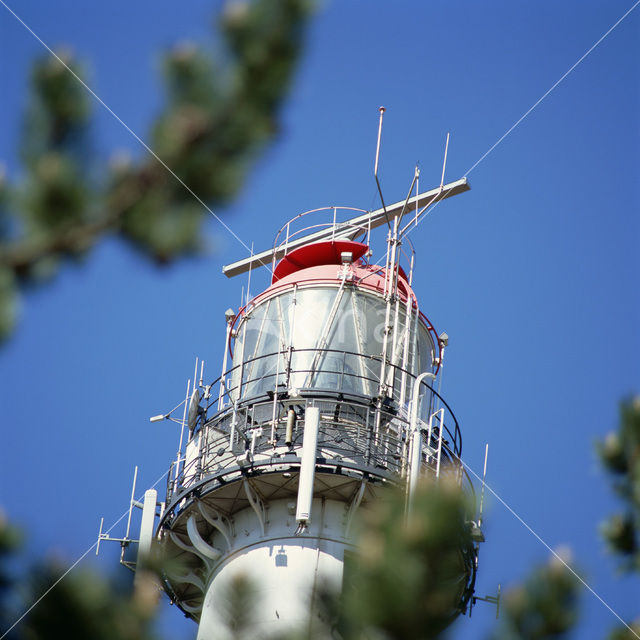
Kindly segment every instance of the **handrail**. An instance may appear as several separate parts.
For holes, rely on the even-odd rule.
[[[190,439],[180,457],[178,474],[172,474],[167,487],[169,497],[198,479],[211,473],[211,465],[224,467],[237,464],[238,456],[250,449],[253,455],[273,454],[277,443],[272,439],[275,432],[278,439],[277,430],[282,428],[284,418],[280,406],[274,423],[274,396],[265,395],[248,398],[222,408],[201,425],[197,452],[187,450],[196,440]],[[339,390],[312,388],[301,391],[300,405],[310,398],[328,408],[322,422],[321,433],[330,430],[334,435],[342,433],[347,437],[356,430],[358,446],[337,445],[337,441],[323,444],[334,454],[349,457],[355,455],[363,460],[371,458],[372,463],[393,469],[393,475],[403,476],[407,462],[406,441],[411,428],[409,415],[404,407],[385,406],[378,398],[354,393],[343,393]],[[439,398],[448,412],[453,423],[438,420],[431,432],[431,440],[426,442],[427,432],[424,428],[422,438],[430,453],[423,464],[435,459],[433,452],[437,450],[441,429],[443,434],[441,454],[443,469],[452,468],[459,469],[462,446],[460,430],[455,416],[446,402],[432,387],[422,381],[430,396],[429,406],[433,406],[434,398]],[[385,432],[374,437],[383,439],[386,448],[383,453],[370,443],[376,424],[384,425]],[[281,401],[293,402],[280,388]],[[374,417],[378,414],[383,415],[382,422]],[[333,410],[337,417],[332,420],[330,415]],[[277,379],[278,373],[266,376]]]
[[[238,402],[242,405],[259,397],[264,394],[235,398],[235,393],[240,387],[248,388],[253,384],[270,379],[276,378],[273,388],[276,392],[278,380],[286,377],[288,371],[284,370],[264,374],[250,378],[243,378],[238,386],[227,385],[222,396],[223,400],[230,403]],[[452,409],[443,397],[430,385],[423,381],[420,387],[426,387],[429,391],[433,398],[439,399],[450,415],[454,424],[454,431],[449,433],[454,444],[454,448],[460,456],[462,452],[462,438],[459,424]],[[377,385],[380,380],[376,377],[367,376],[343,370],[323,369],[315,371],[308,369],[302,368],[290,370],[288,374],[299,374],[318,373],[346,377]],[[227,378],[242,367],[255,362],[279,356],[285,357],[289,355],[289,349],[263,354],[247,359],[243,363],[233,366],[211,384],[211,388],[215,388],[223,378]],[[359,358],[378,364],[382,360],[381,356],[368,355],[350,351],[325,348],[321,349],[308,348],[304,349],[293,349],[292,353],[298,354],[311,352],[332,353]],[[409,384],[418,377],[408,370],[396,365],[388,365],[393,371],[393,379],[399,379],[403,373],[408,378],[405,384]],[[206,407],[207,412],[218,402],[219,394],[211,394],[213,399]],[[323,388],[311,386],[303,391],[320,390]],[[333,391],[351,393],[346,389],[329,389]],[[401,411],[407,407],[398,407]],[[373,397],[368,395],[369,400]]]
[[[278,248],[282,247],[287,241],[278,243],[280,235],[287,229],[291,230],[292,224],[311,214],[327,211],[335,211],[340,210],[356,212],[365,214],[368,213],[366,210],[354,207],[334,206],[326,206],[299,213],[288,221],[279,229],[274,238],[273,247],[274,252]],[[342,223],[335,221],[317,224],[302,228],[289,235],[288,240],[290,241],[292,236],[313,228],[321,226],[324,227],[329,227],[336,224],[342,224],[349,223],[347,220]],[[361,225],[350,225],[354,227],[358,227]],[[363,231],[366,233],[366,226]]]
[[[328,387],[319,385],[317,379],[308,387],[299,389],[301,406],[307,399],[344,406],[350,411],[365,411],[367,418],[359,417],[360,427],[373,430],[375,424],[384,424],[387,429],[386,438],[397,439],[394,445],[400,449],[406,466],[406,440],[410,431],[409,401],[412,393],[405,394],[407,401],[399,405],[400,391],[397,384],[410,385],[411,390],[418,376],[398,365],[389,365],[393,404],[375,394],[366,393],[367,389],[377,391],[379,381],[377,373],[382,356],[364,354],[337,349],[320,349],[308,348],[293,350],[293,354],[315,353],[340,355],[341,359],[330,361],[325,368],[315,369],[303,361],[298,369],[294,359],[289,361],[290,368],[276,366],[275,358],[287,358],[290,352],[286,349],[256,356],[232,367],[208,386],[209,391],[243,367],[261,361],[270,361],[268,370],[249,377],[244,375],[234,385],[224,386],[222,395],[211,393],[202,421],[195,431],[219,434],[214,439],[217,448],[221,447],[224,439],[230,440],[234,429],[238,446],[254,433],[256,427],[268,427],[272,438],[281,420],[280,411],[273,413],[278,403],[288,401],[289,385],[284,386],[288,376],[296,375],[305,380],[309,374],[326,375],[332,384]],[[456,416],[444,398],[426,380],[421,380],[419,387],[423,400],[423,409],[428,415],[438,406],[445,410],[442,419],[438,415],[431,431],[431,441],[427,441],[427,432],[424,427],[422,439],[427,451],[436,451],[442,430],[441,463],[461,467],[462,437]],[[192,449],[187,460],[187,448],[194,442],[192,437],[184,445],[178,465],[175,481],[168,484],[168,496],[185,483],[187,479],[207,472],[200,464],[214,459],[213,450],[206,442],[200,446],[196,456]],[[262,439],[258,444],[259,451],[273,450],[274,442]],[[208,417],[208,413],[218,403],[219,396],[227,404]],[[336,429],[350,429],[349,423],[343,420],[334,425]],[[238,451],[225,450],[230,457],[228,462],[235,461]],[[372,363],[368,366],[359,366],[352,358]],[[403,475],[405,467],[401,465],[395,472]],[[351,389],[345,380],[357,381]],[[259,393],[248,395],[257,386]],[[377,421],[370,416],[379,415],[383,417]],[[344,366],[351,360],[349,370]],[[231,414],[235,424],[231,428]],[[241,388],[245,395],[238,394]]]

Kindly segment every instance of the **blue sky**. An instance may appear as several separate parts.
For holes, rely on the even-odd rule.
[[[632,12],[504,141],[467,175],[469,169],[632,5],[632,1],[500,2],[343,2],[323,2],[311,24],[301,66],[282,114],[280,137],[259,160],[237,202],[219,213],[247,244],[266,249],[280,225],[301,211],[330,204],[374,209],[378,203],[372,174],[379,104],[386,107],[380,175],[387,202],[403,199],[418,161],[424,189],[439,184],[445,133],[452,132],[446,180],[468,175],[472,190],[442,204],[412,234],[418,261],[415,289],[422,307],[438,329],[450,335],[442,392],[462,424],[465,460],[479,472],[486,441],[489,445],[488,483],[553,547],[570,545],[576,563],[596,592],[626,619],[638,615],[638,580],[619,577],[597,534],[598,522],[617,506],[592,449],[595,441],[616,426],[619,399],[640,388],[638,179],[640,147],[640,7]],[[226,280],[220,267],[244,256],[246,251],[211,218],[206,226],[209,254],[159,270],[112,238],[102,242],[83,264],[66,266],[52,283],[24,296],[19,329],[0,355],[4,433],[0,467],[0,500],[11,519],[28,528],[30,552],[59,554],[71,562],[94,541],[101,515],[110,524],[126,510],[133,466],[140,465],[140,491],[157,479],[175,455],[178,433],[170,423],[149,424],[148,417],[173,408],[181,399],[196,356],[204,358],[209,378],[217,377],[221,365],[225,308],[238,306],[245,279]],[[222,4],[195,0],[186,5],[161,1],[86,3],[28,1],[9,5],[50,45],[68,45],[89,65],[91,88],[143,139],[162,100],[157,54],[166,46],[188,39],[212,46],[210,23]],[[20,176],[16,146],[29,63],[43,47],[0,6],[0,156],[12,178]],[[518,580],[549,552],[494,500],[487,500],[486,543],[481,549],[478,595],[490,594]],[[145,152],[118,122],[96,104],[93,134],[96,149],[142,156]],[[581,637],[601,637],[616,620],[594,597],[584,594]],[[482,604],[454,627],[453,638],[480,638],[495,614]],[[179,637],[190,637],[196,628],[167,605],[162,624]],[[106,569],[116,565],[116,545],[97,560]],[[266,285],[266,272],[252,277],[253,293]]]

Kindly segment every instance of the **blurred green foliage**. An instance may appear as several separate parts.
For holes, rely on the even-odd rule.
[[[640,635],[640,619],[630,624],[632,631],[625,627],[620,626],[612,631],[609,636],[608,635],[609,640],[637,640]]]
[[[621,403],[619,431],[609,433],[603,441],[597,444],[597,450],[604,467],[609,473],[615,491],[623,503],[624,511],[609,518],[603,525],[603,535],[610,549],[620,560],[622,569],[640,571],[640,395]]]
[[[249,577],[243,576],[236,576],[228,585],[226,591],[221,597],[223,601],[221,605],[223,622],[228,632],[229,640],[244,640],[254,623],[253,613],[255,606],[256,598],[259,598],[259,591]]]
[[[416,491],[411,517],[406,518],[404,496],[389,489],[370,509],[364,511],[357,535],[355,552],[345,568],[345,588],[341,598],[339,632],[343,640],[358,640],[366,638],[383,638],[391,640],[436,638],[466,608],[475,576],[474,565],[475,554],[468,514],[469,509],[465,498],[456,481],[439,483],[427,482]]]
[[[19,547],[21,542],[21,536],[18,530],[7,522],[4,514],[0,509],[0,623],[3,627],[8,627],[11,623],[8,618],[7,611],[8,613],[9,601],[13,585],[13,578],[9,569],[9,564],[11,559]]]
[[[130,580],[108,580],[93,571],[79,568],[57,584],[7,635],[7,640],[58,640],[63,637],[72,640],[151,640],[158,637],[153,628],[153,621],[157,600],[157,588],[152,584],[151,589],[139,588],[131,595]],[[55,561],[41,562],[17,579],[10,565],[20,565],[18,553],[22,537],[17,529],[9,524],[4,517],[0,518],[0,633],[5,634],[26,610],[32,604],[54,584],[65,568]]]
[[[578,619],[580,586],[578,581],[557,558],[553,557],[548,565],[536,568],[523,583],[510,589],[503,599],[500,609],[500,622],[491,637],[492,640],[546,640],[568,638]]]
[[[80,569],[60,582],[28,615],[16,629],[16,638],[27,640],[52,640],[60,638],[106,640],[150,640],[157,637],[152,625],[155,609],[154,603],[130,596],[128,585],[107,579],[93,571]],[[33,601],[53,583],[64,569],[54,563],[48,563],[33,570],[29,577],[28,600]]]
[[[603,441],[597,443],[597,451],[604,468],[609,474],[614,490],[622,502],[623,510],[609,517],[602,525],[602,534],[610,550],[619,561],[619,567],[625,572],[640,572],[640,395],[622,401],[620,409],[620,423],[617,431],[609,433]],[[640,619],[631,625],[637,635],[635,636],[627,629],[623,627],[615,629],[610,636],[610,640],[625,640],[640,637]]]
[[[467,606],[474,575],[474,549],[467,515],[468,505],[456,483],[429,484],[417,490],[413,515],[408,521],[405,515],[405,497],[402,491],[388,490],[365,511],[357,531],[355,549],[347,565],[344,589],[338,592],[322,584],[315,595],[316,605],[308,626],[289,636],[288,640],[307,638],[340,638],[344,640],[434,638]],[[157,582],[151,580],[131,591],[130,584],[110,582],[92,572],[76,570],[59,583],[12,632],[12,640],[47,640],[61,637],[123,640],[150,639],[154,637],[152,619],[158,597]],[[239,579],[229,585],[224,604],[227,637],[242,640],[251,630],[255,588],[249,579]],[[27,581],[18,586],[22,594],[10,615],[5,611],[3,622],[8,626],[57,579],[63,568],[50,564],[42,564],[29,573]],[[17,547],[16,532],[4,523],[0,528],[0,573]],[[12,584],[8,577],[0,581],[0,586]]]
[[[320,584],[310,596],[309,623],[296,632],[280,635],[270,640],[418,640],[444,637],[444,631],[459,614],[465,611],[472,593],[475,553],[468,516],[470,507],[456,481],[439,483],[427,482],[416,491],[412,516],[407,518],[405,492],[400,488],[386,488],[370,503],[360,508],[354,534],[354,549],[345,556],[343,585]]]
[[[35,62],[31,76],[31,89],[24,119],[21,159],[25,173],[15,184],[0,174],[0,341],[8,336],[17,322],[19,290],[52,277],[65,259],[80,259],[106,234],[113,232],[161,265],[202,250],[201,229],[206,213],[198,199],[210,206],[223,205],[237,194],[260,151],[278,132],[278,112],[290,85],[301,51],[304,31],[311,8],[311,0],[256,0],[245,2],[235,1],[226,4],[219,18],[220,39],[217,56],[187,43],[165,54],[163,64],[167,101],[151,128],[149,145],[162,162],[145,153],[136,161],[107,161],[92,154],[91,139],[92,98],[75,76],[86,79],[86,69],[67,51],[57,53],[62,63],[52,56]]]

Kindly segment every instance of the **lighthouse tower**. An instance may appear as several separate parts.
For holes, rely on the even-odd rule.
[[[247,577],[254,587],[248,638],[264,638],[310,625],[317,614],[316,599],[319,586],[340,589],[346,553],[353,549],[352,526],[357,513],[393,485],[405,487],[408,505],[419,477],[452,474],[462,483],[468,483],[460,461],[462,446],[460,429],[448,405],[436,390],[448,336],[437,333],[414,294],[414,254],[404,233],[435,202],[470,188],[464,179],[373,212],[333,208],[300,214],[281,229],[271,250],[225,267],[224,274],[233,276],[261,266],[271,269],[271,285],[237,311],[227,311],[226,347],[222,376],[215,383],[197,385],[185,407],[184,432],[178,457],[170,473],[165,503],[153,537],[164,559],[163,587],[173,602],[199,624],[198,640],[227,638],[227,593],[237,577]],[[464,610],[474,590],[476,549],[469,555],[467,548],[460,553],[458,602],[452,603],[452,615]],[[387,232],[386,254],[380,263],[372,259],[373,230],[382,225]]]

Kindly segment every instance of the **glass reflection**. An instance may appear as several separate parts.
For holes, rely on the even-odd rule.
[[[286,291],[259,304],[245,314],[238,327],[235,345],[232,399],[244,399],[261,395],[281,385],[285,388],[312,389],[343,392],[372,397],[378,392],[385,335],[385,304],[384,299],[352,287],[327,286]],[[431,369],[433,360],[433,344],[425,327],[415,319],[415,311],[411,312],[408,331],[406,321],[406,310],[403,303],[396,326],[387,339],[387,360],[398,369],[404,367],[414,374]],[[400,395],[401,386],[410,384],[408,378],[389,366],[387,382],[393,389],[394,397],[408,397],[407,390]]]

